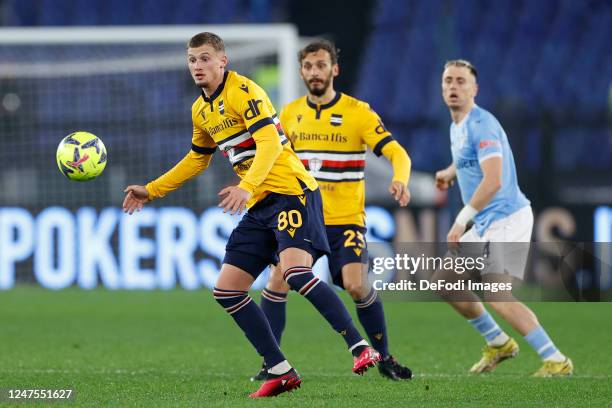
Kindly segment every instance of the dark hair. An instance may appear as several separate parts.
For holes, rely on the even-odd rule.
[[[453,60],[447,61],[445,65],[444,64],[444,69],[448,68],[450,66],[463,67],[467,68],[474,77],[477,78],[477,71],[474,65],[470,62],[466,60],[460,59],[456,59],[458,60]]]
[[[189,40],[188,44],[188,48],[195,48],[199,47],[203,45],[211,45],[216,52],[225,51],[224,41],[217,35],[213,33],[209,32],[202,32],[195,35]]]
[[[320,50],[324,50],[328,52],[330,56],[332,65],[338,64],[338,55],[340,50],[336,48],[335,44],[332,42],[324,39],[320,39],[310,43],[298,52],[298,61],[301,65],[303,60],[306,56],[308,54],[316,52]]]

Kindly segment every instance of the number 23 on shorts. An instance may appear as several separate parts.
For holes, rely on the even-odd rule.
[[[352,247],[365,248],[365,240],[363,235],[360,231],[356,231],[348,229],[343,232],[343,236],[347,237],[344,243],[344,247]],[[355,237],[358,240],[355,243]]]

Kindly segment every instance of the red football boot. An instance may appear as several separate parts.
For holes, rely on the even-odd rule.
[[[293,368],[285,374],[279,377],[271,378],[265,381],[255,393],[250,394],[250,398],[269,397],[273,397],[285,392],[289,392],[300,387],[301,379],[297,371]]]
[[[374,367],[381,359],[381,355],[373,348],[368,346],[363,350],[359,356],[354,358],[353,372],[359,375],[363,375],[370,367]]]

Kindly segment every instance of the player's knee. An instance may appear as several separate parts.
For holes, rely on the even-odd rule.
[[[266,285],[266,288],[275,292],[288,292],[290,289],[289,285],[285,282],[282,276],[282,274],[277,275],[279,276],[273,276],[271,275]]]
[[[344,285],[345,290],[347,291],[353,300],[360,300],[367,296],[369,292],[370,288],[361,282],[345,282]]]
[[[271,265],[270,270],[268,281],[265,287],[276,292],[281,292],[288,291],[288,285],[284,282],[283,274],[279,266]]]

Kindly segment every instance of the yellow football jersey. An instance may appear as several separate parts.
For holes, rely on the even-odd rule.
[[[365,186],[364,177],[366,148],[370,147],[379,157],[384,146],[393,140],[391,133],[387,131],[379,117],[366,103],[350,96],[337,92],[335,97],[329,104],[317,105],[304,96],[290,103],[283,108],[280,115],[281,123],[292,143],[295,151],[305,166],[318,182],[321,189],[323,201],[325,225],[356,224],[365,227]]]
[[[227,71],[221,85],[209,98],[202,94],[194,103],[192,107],[193,133],[192,150],[199,153],[209,153],[213,147],[218,146],[223,155],[228,158],[236,173],[242,180],[240,186],[251,191],[253,195],[247,204],[249,208],[271,192],[290,195],[302,195],[303,191],[299,179],[311,190],[317,189],[317,183],[300,162],[285,136],[273,106],[264,90],[251,80],[232,71]],[[249,173],[257,148],[257,141],[260,134],[259,130],[270,124],[275,125],[278,140],[282,145],[282,150],[267,175],[261,175]]]

